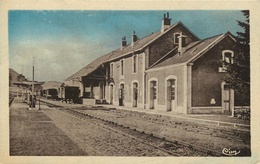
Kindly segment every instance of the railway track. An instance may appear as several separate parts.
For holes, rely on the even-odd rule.
[[[101,127],[114,132],[138,141],[146,145],[150,146],[163,152],[166,153],[171,156],[218,156],[222,155],[218,152],[215,152],[211,150],[184,142],[179,140],[170,138],[166,138],[163,136],[158,135],[151,132],[145,131],[141,129],[133,128],[120,124],[115,121],[106,120],[106,119],[91,115],[90,114],[82,113],[76,110],[70,109],[63,109],[62,111],[72,115],[80,119],[84,119],[84,120],[89,122],[90,123]]]
[[[178,156],[180,156],[181,155],[162,148],[161,147],[151,143],[144,141],[144,138],[150,137],[148,136],[142,135],[142,139],[137,137],[138,135],[138,131],[128,128],[130,127],[125,127],[122,125],[117,125],[117,123],[109,121],[93,116],[86,114],[85,115],[79,112],[72,110],[70,110],[66,109],[68,110],[63,110],[63,111],[80,119],[83,119],[94,125],[101,127],[109,131],[128,137],[151,147],[157,149],[161,151],[167,155]],[[135,131],[136,135],[130,134],[129,133],[130,129],[131,130]]]
[[[241,142],[248,144],[250,144],[250,131],[247,129],[238,129],[233,127],[219,126],[208,124],[203,123],[193,122],[177,119],[172,120],[168,118],[166,116],[147,114],[143,114],[139,112],[131,111],[110,110],[107,110],[103,112],[105,112],[109,114],[117,115],[119,117],[126,117],[131,118],[131,117],[135,119],[142,120],[160,125],[162,125],[182,130],[187,131],[198,133],[202,133],[203,134],[221,138],[226,138]]]
[[[14,100],[14,96],[10,97],[9,98],[9,108]]]
[[[223,156],[221,152],[205,148],[204,147],[192,144],[170,137],[166,137],[143,129],[130,127],[130,126],[120,123],[115,120],[114,121],[107,119],[102,118],[98,116],[82,112],[76,109],[67,108],[49,103],[43,102],[51,107],[55,107],[68,114],[88,122],[95,125],[113,132],[130,138],[142,143],[155,149],[159,150],[163,152],[168,156]]]

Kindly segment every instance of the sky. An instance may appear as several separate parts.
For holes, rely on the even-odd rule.
[[[237,10],[213,10],[209,11],[205,10],[152,11],[120,11],[72,10],[10,10],[8,13],[8,28],[9,50],[9,67],[22,74],[31,81],[32,79],[32,73],[33,59],[34,57],[35,81],[56,81],[63,82],[67,78],[100,56],[110,52],[120,47],[122,37],[126,35],[127,43],[131,43],[131,39],[134,30],[139,38],[145,37],[153,32],[159,31],[161,27],[161,22],[164,13],[169,12],[171,20],[171,24],[180,21],[196,35],[201,39],[228,32],[229,31],[235,35],[237,31],[242,31],[236,20],[244,21],[245,19],[241,12]]]

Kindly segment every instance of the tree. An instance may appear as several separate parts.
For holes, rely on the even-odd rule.
[[[229,63],[225,63],[227,66],[226,72],[225,81],[228,87],[235,90],[235,92],[239,94],[239,96],[243,97],[246,103],[247,101],[246,105],[250,105],[250,37],[249,32],[250,28],[249,21],[249,10],[245,10],[241,11],[246,18],[245,22],[242,22],[237,20],[238,24],[242,29],[243,27],[243,32],[237,32],[237,46],[236,52],[234,58],[234,62],[233,64]]]

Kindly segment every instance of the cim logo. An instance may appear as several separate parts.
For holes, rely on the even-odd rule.
[[[222,151],[223,154],[229,156],[235,156],[240,153],[240,151],[228,149],[229,148],[224,148]]]

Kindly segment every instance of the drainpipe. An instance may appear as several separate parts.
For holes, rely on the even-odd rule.
[[[143,84],[144,82],[144,89],[143,87],[144,93],[143,92],[144,99],[144,109],[146,109],[146,92],[147,94],[146,89],[146,78],[147,74],[148,73],[144,72],[144,79]]]
[[[143,59],[143,102],[144,106],[143,106],[145,110],[146,108],[146,100],[147,102],[146,97],[146,92],[147,94],[146,89],[146,79],[147,75],[146,68],[146,58],[149,53],[149,49],[148,47],[148,51],[147,55],[145,51],[144,50]]]
[[[192,112],[192,107],[191,109],[192,105],[192,69],[193,63],[188,63],[187,66],[187,98],[186,96],[187,100],[187,114],[191,114]]]
[[[229,100],[229,104],[231,113],[231,117],[235,117],[234,103],[234,90],[233,89],[229,89],[229,97],[230,95]]]

